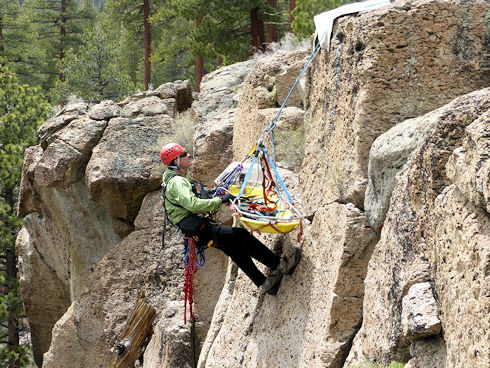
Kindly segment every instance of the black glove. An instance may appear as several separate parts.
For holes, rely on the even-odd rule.
[[[221,199],[222,203],[226,203],[235,199],[236,197],[233,195],[229,193],[225,194]]]

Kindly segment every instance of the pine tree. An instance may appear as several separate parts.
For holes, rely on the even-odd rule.
[[[299,38],[303,38],[311,36],[315,30],[313,19],[314,16],[321,13],[337,7],[341,5],[353,1],[351,0],[298,0],[295,8],[293,12],[294,20],[292,23],[292,28],[294,32]]]
[[[113,17],[114,21],[119,22],[134,36],[133,46],[138,49],[142,48],[137,46],[143,44],[142,53],[142,62],[144,71],[143,78],[143,89],[148,91],[151,78],[151,31],[150,16],[154,13],[153,4],[150,0],[108,0],[107,7]]]
[[[16,216],[16,207],[18,196],[24,149],[29,146],[35,144],[37,128],[46,115],[49,107],[38,90],[18,83],[16,76],[5,67],[0,67],[0,221],[1,225],[0,236],[0,281],[3,292],[0,298],[0,319],[6,328],[6,332],[1,340],[0,351],[0,360],[3,366],[11,368],[25,366],[28,360],[27,348],[20,345],[19,335],[22,328],[21,322],[23,314],[23,306],[20,298],[17,274],[17,258],[15,250],[15,240],[22,223]]]
[[[120,51],[116,33],[103,24],[95,25],[94,30],[89,30],[83,35],[81,40],[83,45],[79,47],[78,51],[69,50],[62,64],[61,70],[65,75],[66,80],[59,85],[57,90],[58,98],[70,95],[75,95],[89,102],[99,102],[105,99],[117,100],[134,92],[135,88],[129,77],[120,67]]]
[[[69,49],[77,50],[81,43],[81,35],[95,15],[92,9],[85,6],[79,7],[75,0],[26,0],[22,8],[23,16],[30,27],[30,31],[35,39],[35,44],[26,50],[26,58],[30,60],[32,66],[38,78],[33,80],[33,85],[40,85],[44,91],[48,91],[54,87],[58,81],[64,82],[65,77],[60,68],[60,63],[64,58]]]

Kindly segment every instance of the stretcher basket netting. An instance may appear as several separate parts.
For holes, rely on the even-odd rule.
[[[283,205],[279,204],[274,210],[269,213],[265,211],[259,211],[265,207],[269,207],[264,205],[263,191],[261,187],[246,186],[244,196],[246,200],[243,204],[240,200],[236,203],[233,203],[233,211],[243,225],[249,230],[267,233],[274,233],[276,234],[292,232],[300,223],[301,218],[295,215],[290,209]],[[237,186],[231,186],[228,191],[236,197],[241,189]],[[253,205],[256,205],[254,209]],[[277,200],[277,195],[275,199]]]

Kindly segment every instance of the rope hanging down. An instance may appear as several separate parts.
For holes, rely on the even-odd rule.
[[[184,255],[183,260],[185,269],[184,282],[184,324],[187,324],[187,306],[189,306],[189,316],[191,320],[194,319],[193,306],[194,279],[194,275],[204,264],[204,252],[202,249],[198,249],[196,245],[196,240],[192,237],[186,237],[184,240]]]

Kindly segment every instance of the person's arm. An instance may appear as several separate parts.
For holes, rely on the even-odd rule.
[[[210,199],[199,199],[192,191],[191,183],[183,177],[175,177],[170,180],[167,185],[166,194],[167,198],[172,202],[176,203],[183,207],[187,210],[194,213],[206,212],[210,212],[218,210],[222,203],[221,199],[218,197]]]

